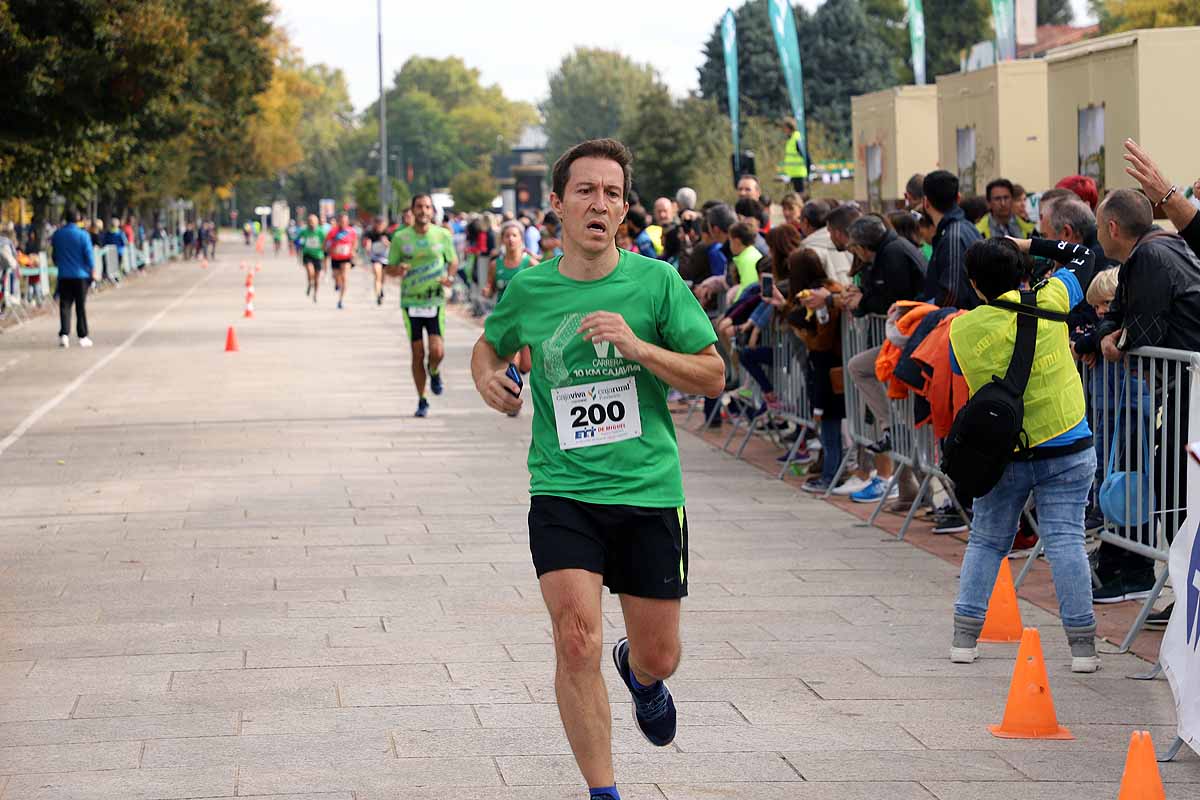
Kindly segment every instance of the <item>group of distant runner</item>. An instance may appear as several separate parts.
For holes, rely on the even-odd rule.
[[[385,277],[399,278],[401,286],[400,304],[411,344],[413,380],[418,394],[417,417],[426,417],[429,411],[427,387],[437,396],[443,393],[443,384],[440,367],[444,354],[443,336],[445,325],[446,288],[453,286],[459,264],[456,246],[451,231],[434,223],[434,207],[430,194],[417,194],[404,212],[399,223],[389,229],[386,220],[380,216],[362,235],[363,245],[372,268],[376,303],[383,305]],[[316,214],[310,214],[304,227],[289,226],[288,237],[305,271],[306,295],[317,303],[321,273],[328,262],[337,296],[337,308],[343,310],[348,279],[359,245],[359,236],[347,213],[342,212],[332,225],[322,223]]]

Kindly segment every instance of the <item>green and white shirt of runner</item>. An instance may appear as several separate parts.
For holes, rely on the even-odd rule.
[[[681,471],[674,425],[666,401],[668,386],[642,365],[623,356],[611,343],[591,343],[577,330],[584,316],[595,311],[619,312],[638,339],[678,353],[697,353],[717,341],[711,322],[677,272],[667,263],[622,250],[615,270],[596,281],[576,281],[559,273],[560,256],[516,273],[486,323],[484,336],[500,356],[509,356],[528,344],[532,354],[530,389],[534,407],[533,434],[528,459],[532,495],[554,495],[590,503],[658,508],[680,508],[684,503]]]
[[[409,263],[409,269],[402,280],[401,289],[401,308],[438,307],[445,305],[445,297],[441,280],[447,276],[447,265],[457,259],[452,233],[444,228],[431,224],[424,234],[418,234],[412,226],[396,231],[392,238],[387,264],[394,266],[401,263]]]
[[[301,243],[302,255],[318,259],[323,259],[325,255],[324,244],[329,227],[325,225],[319,225],[315,228],[307,226],[300,231],[298,236]]]

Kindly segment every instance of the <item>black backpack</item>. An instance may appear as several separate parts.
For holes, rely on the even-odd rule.
[[[1028,438],[1023,429],[1024,405],[1023,400],[1034,358],[1039,318],[1066,323],[1066,314],[1037,308],[1035,291],[1022,291],[1020,304],[994,299],[990,304],[1017,313],[1017,334],[1012,358],[1004,378],[993,376],[992,381],[980,388],[957,414],[942,447],[941,470],[954,484],[956,494],[960,500],[980,497],[988,493],[1000,480],[1015,452],[1028,450]]]

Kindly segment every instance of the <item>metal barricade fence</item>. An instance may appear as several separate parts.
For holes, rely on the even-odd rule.
[[[881,315],[870,315],[858,317],[843,313],[841,320],[843,378],[846,427],[851,446],[847,447],[830,487],[837,485],[856,456],[857,447],[871,445],[878,440],[881,420],[875,420],[873,425],[867,424],[868,410],[865,399],[850,377],[849,362],[853,357],[867,350],[881,346],[886,336],[886,317]]]
[[[1145,346],[1129,352],[1119,364],[1098,360],[1092,367],[1080,362],[1080,374],[1097,454],[1096,502],[1106,517],[1097,537],[1104,543],[1164,564],[1168,561],[1170,544],[1186,513],[1186,443],[1198,432],[1191,428],[1191,400],[1200,390],[1200,353]],[[1163,567],[1117,652],[1127,652],[1140,632],[1169,576]],[[1018,587],[1045,546],[1041,538],[1017,578]]]

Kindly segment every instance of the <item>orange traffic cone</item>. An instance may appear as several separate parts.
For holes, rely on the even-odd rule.
[[[200,267],[201,265],[202,269],[207,269],[209,265],[207,258],[202,258],[200,262]]]
[[[266,239],[266,233],[260,233],[257,239],[255,247],[256,251],[260,254],[265,253]]]
[[[1026,628],[1022,637],[1015,664],[1005,711],[1001,724],[989,726],[990,733],[999,738],[1028,739],[1075,739],[1071,732],[1058,724],[1051,694],[1038,629]]]
[[[238,352],[239,348],[234,326],[229,326],[227,333],[225,348],[225,352]]]
[[[253,318],[254,314],[253,299],[252,293],[247,293],[244,311],[243,318]]]
[[[1155,753],[1149,731],[1134,731],[1131,738],[1119,793],[1118,800],[1165,800],[1165,794]]]
[[[245,282],[245,287],[253,287],[253,274],[248,272]]]
[[[997,578],[989,603],[984,625],[979,638],[983,642],[1018,642],[1022,640],[1023,628],[1014,583],[1008,559],[1002,559]]]

